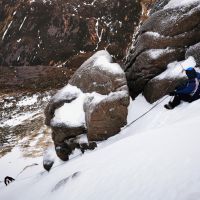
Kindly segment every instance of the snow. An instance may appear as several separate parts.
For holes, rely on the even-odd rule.
[[[183,70],[181,66],[181,62],[174,61],[176,62],[173,62],[169,64],[168,63],[167,70],[164,71],[164,72],[154,78],[159,80],[166,79],[170,79],[181,78],[186,77],[185,73],[183,73]]]
[[[100,34],[99,33],[99,19],[100,21],[99,17],[96,22],[95,27],[96,34],[98,38],[98,42],[96,47],[95,50],[97,50],[99,46],[99,44],[102,40],[102,36],[103,36],[104,29],[101,29]]]
[[[17,43],[21,42],[21,37],[18,41],[17,39]]]
[[[199,2],[200,4],[200,0],[180,0],[182,1],[178,0],[170,0],[170,2],[163,8],[165,9],[177,7],[182,6],[187,6],[191,4]]]
[[[0,127],[4,127],[8,126],[13,127],[21,124],[26,120],[30,119],[34,119],[34,117],[35,117],[42,111],[40,110],[36,110],[38,111],[31,112],[27,112],[14,115],[13,118],[7,120],[2,122],[1,124],[0,122]]]
[[[75,127],[84,126],[85,124],[85,114],[83,108],[83,106],[85,98],[85,94],[82,93],[74,100],[70,103],[66,103],[61,107],[57,109],[56,109],[54,118],[50,121],[53,126],[57,124],[64,124],[68,126],[69,127]]]
[[[2,37],[2,39],[3,41],[7,33],[13,22],[12,20],[9,24]]]
[[[157,59],[163,54],[171,51],[175,51],[172,49],[165,48],[167,49],[152,49],[147,51],[147,52],[152,59]]]
[[[161,35],[160,34],[156,32],[149,31],[147,32],[146,33],[146,34],[151,35],[155,37],[161,37]]]
[[[196,62],[194,58],[191,55],[189,58],[183,61],[178,62],[176,61],[169,64],[168,64],[167,68],[164,72],[154,78],[159,80],[166,79],[171,79],[182,78],[186,77],[186,75],[184,71],[185,70],[190,67],[194,68],[196,66]],[[199,72],[200,71],[199,68],[195,68],[195,70]]]
[[[122,69],[119,64],[115,63],[112,63],[112,58],[108,52],[103,50],[99,52],[98,51],[95,55],[94,53],[94,57],[92,55],[92,58],[97,58],[96,59],[94,63],[94,66],[97,67],[102,70],[107,71],[114,74],[122,74],[124,73]]]
[[[68,99],[69,100],[73,99],[74,98],[75,98],[83,92],[78,88],[75,86],[73,86],[69,84],[68,85],[64,87],[56,93],[56,94],[53,98],[52,100],[55,102],[62,100]]]
[[[53,200],[57,199],[62,200],[66,199],[73,200],[100,200],[104,199],[127,200],[133,199],[142,200],[156,200],[160,199],[165,200],[184,200],[191,199],[196,200],[200,198],[200,176],[199,172],[200,164],[199,158],[200,150],[200,135],[198,131],[198,125],[200,118],[199,114],[196,110],[200,110],[200,101],[196,101],[190,104],[183,103],[172,111],[164,110],[163,105],[170,99],[167,99],[149,113],[135,123],[130,127],[121,131],[121,133],[99,144],[97,149],[77,157],[65,163],[55,163],[49,174],[42,169],[41,158],[34,160],[25,160],[19,157],[20,152],[16,150],[0,159],[0,179],[2,180],[5,175],[9,175],[15,177],[23,168],[23,163],[27,165],[35,162],[39,165],[26,170],[12,183],[8,187],[2,186],[0,189],[0,199],[7,200],[14,199],[16,200],[31,199]],[[152,107],[140,94],[130,105],[129,109],[128,122],[130,122]],[[8,164],[11,160],[13,162]]]
[[[112,63],[112,58],[110,54],[105,50],[102,50],[95,53],[95,54],[82,64],[82,68],[83,67],[86,65],[90,65],[88,64],[94,63],[93,67],[92,65],[91,67],[95,68],[99,68],[101,70],[114,74],[124,74],[124,72],[120,66],[120,65],[116,63]],[[81,70],[81,67],[80,68]]]
[[[25,16],[19,28],[19,32],[20,31],[24,24],[27,18],[27,16]]]
[[[24,98],[24,99],[18,102],[17,101],[17,106],[21,107],[24,106],[32,105],[36,103],[37,103],[37,101],[38,95],[34,94],[33,96]]]
[[[185,70],[188,68],[192,67],[193,69],[196,65],[196,62],[194,58],[195,57],[189,56],[191,57],[188,57],[185,61],[181,63],[182,68]]]

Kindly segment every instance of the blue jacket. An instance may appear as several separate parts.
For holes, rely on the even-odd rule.
[[[181,87],[177,88],[176,93],[179,94],[187,94],[193,96],[195,94],[200,94],[200,83],[199,85],[200,77],[200,73],[197,72],[197,78],[189,79],[185,85]]]

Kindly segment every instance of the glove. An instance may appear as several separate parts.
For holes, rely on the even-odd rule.
[[[177,94],[175,93],[177,92],[173,91],[168,94],[171,96],[175,96]]]

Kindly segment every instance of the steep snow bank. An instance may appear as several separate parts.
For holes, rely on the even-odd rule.
[[[171,111],[165,110],[162,105],[170,99],[167,99],[153,110],[130,127],[124,130],[118,135],[99,145],[98,149],[92,152],[89,152],[62,165],[53,169],[48,173],[35,173],[30,171],[26,176],[30,178],[20,180],[20,175],[17,181],[11,184],[7,187],[2,186],[0,190],[0,199],[7,200],[13,199],[18,200],[28,199],[49,200],[61,199],[78,200],[100,200],[104,199],[127,200],[133,199],[142,200],[174,200],[199,199],[200,195],[199,189],[200,185],[200,176],[199,172],[200,164],[199,158],[200,150],[200,135],[197,131],[200,118],[198,111],[200,108],[200,100],[189,104],[185,103]],[[128,120],[129,122],[147,110],[152,106],[145,101],[141,95],[130,105]],[[3,159],[0,159],[1,179],[6,166],[4,162],[4,169],[2,166]]]

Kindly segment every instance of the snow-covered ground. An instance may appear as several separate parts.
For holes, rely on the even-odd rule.
[[[15,177],[17,176],[16,181],[12,183],[7,187],[2,184],[0,186],[0,199],[3,200],[29,200],[33,199],[42,200],[48,199],[49,200],[63,199],[74,200],[130,200],[134,199],[139,200],[200,200],[200,175],[199,171],[200,167],[200,135],[198,129],[198,125],[200,118],[198,110],[200,110],[200,100],[190,104],[184,103],[173,110],[164,110],[163,105],[171,98],[169,97],[157,106],[149,113],[126,129],[124,129],[117,135],[99,144],[96,150],[87,152],[81,156],[76,157],[65,163],[60,162],[57,159],[50,173],[44,171],[41,157],[33,159],[29,158],[26,159],[21,156],[19,149],[14,148],[12,152],[0,159],[0,181],[7,175]],[[135,101],[131,102],[129,109],[128,121],[129,123],[149,109],[153,106],[147,103],[143,97],[139,96]],[[17,175],[24,167],[33,164],[33,166],[26,169],[19,175]]]

